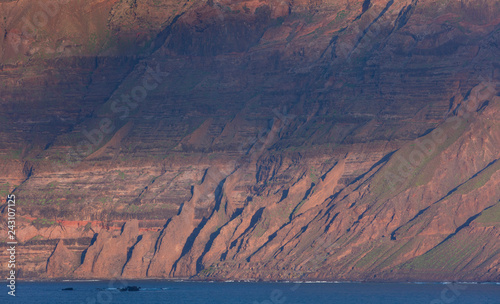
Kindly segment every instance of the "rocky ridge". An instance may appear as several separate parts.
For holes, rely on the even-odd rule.
[[[63,4],[35,36],[23,32],[23,16],[33,17],[40,8],[26,1],[0,3],[4,16],[0,75],[1,135],[0,159],[2,194],[16,194],[19,214],[20,268],[26,278],[190,277],[202,279],[441,280],[499,281],[499,161],[500,156],[498,30],[499,1],[356,1],[163,1],[93,1]]]

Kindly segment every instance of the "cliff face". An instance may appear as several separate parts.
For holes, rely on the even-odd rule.
[[[310,1],[117,1],[82,1],[48,2],[43,7],[28,1],[0,1],[1,27],[0,112],[0,191],[4,197],[12,192],[17,198],[20,276],[36,278],[184,277],[230,279],[434,280],[500,280],[500,122],[499,1]]]

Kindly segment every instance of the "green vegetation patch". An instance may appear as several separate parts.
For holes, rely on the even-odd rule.
[[[270,220],[267,218],[261,218],[255,228],[255,233],[254,235],[258,238],[262,237],[269,228],[270,226]],[[264,217],[264,214],[263,215]]]
[[[38,229],[46,227],[54,226],[53,225],[57,223],[53,220],[51,220],[44,218],[37,218],[31,222],[33,226],[34,226]]]
[[[216,266],[213,265],[209,266],[209,267],[202,270],[201,269],[200,275],[205,276],[210,276],[217,271],[217,270]]]
[[[4,159],[21,159],[22,149],[18,149],[16,150],[11,150],[6,153],[7,154],[0,155],[1,158]]]
[[[483,247],[486,240],[479,238],[471,238],[455,236],[432,249],[428,252],[414,259],[403,266],[403,268],[410,269],[428,269],[448,271],[453,271],[467,263],[467,260],[475,254]]]
[[[10,184],[8,183],[4,183],[6,184],[0,184],[0,198],[3,199],[7,197],[7,195],[9,195]]]
[[[123,181],[126,177],[126,174],[122,171],[118,170],[117,172],[120,179],[121,178]]]
[[[416,187],[427,184],[432,178],[440,162],[439,155],[446,149],[458,140],[468,127],[468,123],[463,120],[443,124],[427,135],[420,138],[396,151],[389,161],[373,179],[371,186],[372,191],[378,198],[381,203],[386,199],[393,197],[409,188]],[[441,144],[435,140],[438,138],[444,139]],[[428,142],[432,142],[431,146],[433,149],[428,150]],[[441,136],[436,136],[437,132],[442,132]]]
[[[341,21],[341,20],[345,19],[345,18],[348,14],[346,10],[342,10],[338,12],[334,21]]]
[[[390,247],[386,253],[386,254],[390,254],[388,257],[384,259],[380,263],[376,268],[383,269],[386,267],[392,266],[396,260],[402,256],[403,256],[412,250],[417,242],[417,238],[415,238],[407,242],[395,245],[392,249]],[[394,252],[391,255],[390,252],[390,251]],[[397,248],[397,250],[393,250]]]
[[[461,195],[467,194],[472,191],[480,188],[486,184],[490,180],[492,175],[497,171],[500,170],[500,162],[496,160],[496,162],[487,167],[476,176],[472,178],[465,183],[459,187],[455,193]]]
[[[43,240],[47,239],[45,238],[44,237],[40,235],[37,235],[28,240],[29,241]]]
[[[359,268],[363,268],[368,267],[372,265],[379,259],[380,259],[383,254],[387,252],[387,246],[380,246],[373,249],[366,254],[366,255],[356,262],[355,267]]]
[[[319,178],[318,173],[317,173],[315,168],[313,167],[311,168],[310,169],[310,178],[313,183],[317,184]]]
[[[88,222],[84,227],[84,232],[85,232],[89,231],[92,227],[92,223],[90,222]]]
[[[500,223],[500,200],[497,204],[490,208],[482,212],[480,216],[474,220],[476,221],[474,222],[485,224],[489,224]]]

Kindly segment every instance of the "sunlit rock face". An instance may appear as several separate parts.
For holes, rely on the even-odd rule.
[[[287,1],[69,1],[0,1],[0,144],[0,193],[4,198],[10,193],[16,195],[20,270],[24,278],[100,278],[191,277],[201,279],[461,280],[499,280],[500,254],[500,123],[500,100],[499,23],[500,1],[326,1],[317,0]]]

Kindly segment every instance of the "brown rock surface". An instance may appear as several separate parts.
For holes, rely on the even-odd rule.
[[[74,252],[70,250],[64,245],[64,241],[60,240],[57,245],[54,251],[47,261],[47,266],[46,270],[47,272],[47,276],[51,278],[65,278],[71,277],[74,270],[79,266],[81,262],[79,256]]]
[[[137,243],[139,234],[138,220],[133,220],[124,224],[121,233],[115,232],[103,231],[97,235],[95,242],[89,247],[83,257],[83,263],[75,271],[75,276],[80,277],[109,278],[122,275],[123,268],[130,256],[130,249]]]
[[[499,23],[500,1],[469,0],[458,3],[429,0],[315,1],[149,1],[70,1],[54,14],[35,35],[25,31],[24,17],[32,18],[39,9],[33,1],[0,2],[0,147],[0,194],[16,194],[21,273],[24,278],[62,277],[103,278],[185,277],[223,279],[440,280],[500,280],[499,208],[500,194],[500,98]],[[5,227],[0,226],[0,235],[5,236]]]

